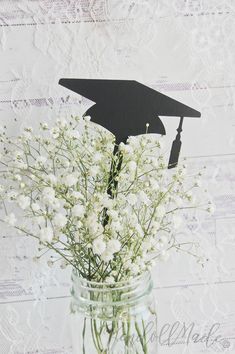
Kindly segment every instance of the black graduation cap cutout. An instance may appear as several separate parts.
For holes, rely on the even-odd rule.
[[[95,102],[95,105],[89,108],[84,115],[90,115],[92,121],[103,126],[115,135],[117,145],[121,142],[126,142],[128,136],[135,136],[145,133],[146,123],[149,123],[148,133],[154,133],[164,135],[166,134],[164,126],[159,116],[180,117],[180,122],[176,132],[178,132],[172,146],[168,166],[168,168],[172,168],[177,165],[181,147],[181,139],[182,126],[184,117],[201,117],[201,113],[175,100],[136,81],[130,80],[88,79],[60,79],[59,84]]]

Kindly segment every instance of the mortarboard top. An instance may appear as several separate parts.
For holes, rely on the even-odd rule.
[[[86,111],[85,115],[91,116],[92,121],[103,126],[114,134],[116,138],[116,143],[125,142],[129,136],[139,135],[145,133],[146,123],[149,123],[148,133],[154,133],[164,135],[166,134],[165,128],[159,116],[180,117],[180,124],[177,130],[178,132],[176,139],[173,143],[169,163],[169,167],[174,167],[177,163],[181,145],[180,136],[182,129],[183,117],[200,117],[201,113],[181,103],[134,80],[114,80],[92,79],[70,79],[68,78],[59,80],[59,84],[95,102],[95,104]]]

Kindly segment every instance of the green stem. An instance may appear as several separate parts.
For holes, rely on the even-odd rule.
[[[101,337],[101,333],[99,333],[97,328],[96,319],[93,319],[94,325],[94,329],[95,335],[97,342],[98,347],[100,352],[99,352],[100,354],[103,353],[102,344]]]
[[[140,340],[140,341],[143,351],[144,354],[147,354],[146,337],[146,335],[144,331],[144,335],[142,335],[137,322],[135,320],[135,326],[138,336]]]
[[[97,353],[100,353],[100,349],[99,348],[98,343],[96,343],[96,339],[94,334],[93,323],[93,319],[91,319],[90,322],[91,326],[91,330],[93,342],[97,351]]]

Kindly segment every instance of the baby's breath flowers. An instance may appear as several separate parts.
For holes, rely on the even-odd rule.
[[[126,144],[121,143],[117,149],[117,153],[113,155],[115,144],[113,135],[90,121],[88,117],[81,119],[76,116],[69,119],[59,119],[51,129],[46,123],[40,123],[40,132],[36,134],[30,127],[17,137],[9,137],[3,129],[0,138],[3,148],[1,156],[1,177],[0,194],[5,214],[1,220],[23,233],[39,240],[41,249],[46,248],[52,249],[61,261],[61,268],[71,265],[79,272],[80,276],[97,281],[117,281],[130,278],[151,268],[157,260],[166,260],[173,249],[179,251],[183,247],[176,238],[176,231],[182,223],[181,210],[198,207],[211,212],[214,208],[212,204],[200,205],[195,200],[193,192],[201,185],[200,174],[188,177],[185,164],[179,164],[176,169],[168,170],[163,151],[163,139],[149,133],[138,137],[129,137]],[[24,220],[31,221],[31,227],[24,226]]]

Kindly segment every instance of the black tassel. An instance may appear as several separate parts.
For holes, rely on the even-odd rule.
[[[177,166],[180,152],[181,148],[181,144],[182,144],[180,139],[181,137],[182,128],[183,120],[184,117],[181,117],[180,120],[179,127],[178,125],[177,132],[178,132],[175,139],[172,144],[169,161],[168,165],[168,169],[173,168]]]

